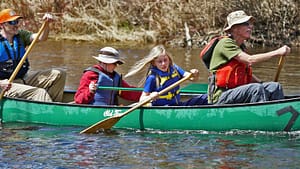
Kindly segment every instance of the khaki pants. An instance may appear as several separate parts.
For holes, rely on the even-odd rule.
[[[32,71],[28,72],[26,76],[24,77],[24,81],[20,79],[16,79],[12,85],[11,89],[6,92],[5,96],[20,98],[29,99],[27,100],[44,101],[50,101],[61,102],[63,98],[64,87],[65,85],[66,75],[65,71],[64,71],[60,69],[51,69],[47,70],[37,71]]]

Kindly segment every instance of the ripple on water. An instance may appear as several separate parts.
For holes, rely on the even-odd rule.
[[[286,133],[280,132],[242,131],[235,130],[228,132],[184,131],[166,131],[148,130],[144,131],[116,129],[109,133],[101,133],[94,135],[81,135],[77,133],[83,128],[71,127],[59,127],[38,125],[16,126],[5,126],[0,132],[0,157],[1,159],[0,168],[110,168],[207,168],[282,168],[293,168],[299,165],[300,145],[299,132]]]

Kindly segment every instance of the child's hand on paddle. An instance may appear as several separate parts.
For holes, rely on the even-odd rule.
[[[149,96],[153,99],[151,100],[156,100],[158,98],[159,94],[158,92],[152,92],[152,94],[151,92]]]
[[[98,85],[97,87],[97,83],[96,85],[95,82],[91,81],[91,84],[90,82],[89,87],[90,93],[95,93],[97,89]]]

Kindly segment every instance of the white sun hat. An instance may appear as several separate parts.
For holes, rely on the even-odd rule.
[[[125,62],[121,60],[119,53],[117,50],[111,47],[105,47],[101,49],[100,50],[98,56],[92,56],[96,59],[101,62],[111,64],[111,63],[115,63],[119,64],[119,65],[124,63]]]
[[[233,25],[239,24],[250,21],[253,22],[255,21],[255,18],[252,16],[248,16],[244,11],[240,10],[232,12],[227,16],[227,27],[223,29],[225,30],[223,31],[227,31],[230,30]]]

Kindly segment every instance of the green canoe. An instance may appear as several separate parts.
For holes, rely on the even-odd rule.
[[[156,107],[142,107],[133,111],[121,119],[114,127],[119,128],[147,129],[170,130],[195,130],[218,131],[227,131],[236,129],[241,130],[270,131],[295,131],[300,130],[300,121],[299,117],[300,105],[300,96],[290,96],[283,100],[260,103],[240,104],[216,106],[215,105],[180,107],[164,106]],[[78,126],[87,127],[99,121],[120,113],[124,112],[130,108],[130,106],[99,106],[81,105],[69,103],[70,99],[65,99],[65,103],[48,103],[31,101],[20,99],[16,99],[4,97],[1,103],[1,119],[3,123],[14,122],[36,123],[63,126]],[[65,92],[65,98],[73,96],[74,92]]]

